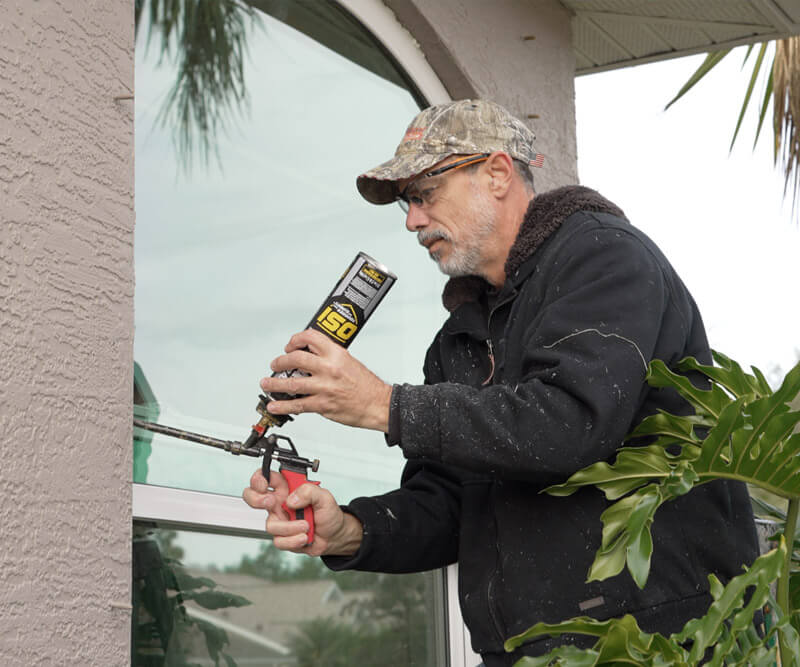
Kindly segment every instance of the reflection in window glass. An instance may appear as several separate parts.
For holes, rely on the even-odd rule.
[[[436,653],[436,646],[441,647],[442,615],[431,614],[430,601],[442,586],[440,573],[397,576],[355,572],[331,573],[317,560],[280,552],[268,541],[176,531],[137,523],[134,530],[133,633],[132,662],[133,666],[198,665],[317,667],[339,667],[385,665],[433,666],[445,663],[444,656]]]
[[[374,207],[361,200],[355,188],[355,175],[390,156],[405,126],[419,107],[402,74],[364,30],[332,2],[254,2],[256,19],[244,21],[246,52],[243,75],[248,104],[229,115],[225,131],[217,134],[210,164],[180,165],[173,142],[175,129],[158,122],[158,113],[176,77],[175,58],[163,55],[141,25],[136,54],[136,310],[137,414],[169,425],[232,440],[243,440],[255,420],[259,378],[268,373],[268,361],[281,352],[290,335],[303,328],[359,249],[365,251],[398,275],[399,280],[350,350],[388,382],[420,382],[424,349],[445,316],[439,301],[443,279],[407,231],[398,206]],[[383,492],[397,484],[403,460],[399,450],[386,448],[380,435],[333,424],[313,415],[303,415],[283,429],[304,456],[322,460],[318,478],[343,502],[358,495]],[[257,462],[136,430],[135,481],[235,495],[240,494]]]
[[[387,159],[419,105],[404,76],[369,34],[334,3],[314,0],[254,0],[255,15],[240,24],[247,51],[242,75],[248,103],[228,114],[224,128],[212,137],[210,163],[183,163],[174,142],[177,129],[158,115],[176,79],[182,46],[176,38],[168,55],[160,52],[157,38],[148,41],[148,5],[141,14],[136,54],[136,254],[135,414],[145,419],[225,439],[243,440],[256,420],[258,381],[292,334],[303,327],[360,249],[383,263],[400,278],[350,350],[389,382],[420,382],[424,349],[445,316],[438,302],[443,280],[407,231],[399,207],[370,207],[355,190],[356,174]],[[441,574],[386,575],[329,572],[319,560],[278,552],[268,540],[176,531],[136,524],[133,553],[133,665],[445,665]],[[386,447],[380,435],[333,424],[313,415],[303,415],[283,429],[304,456],[322,460],[316,477],[342,501],[396,487],[403,461],[400,450]],[[259,462],[136,429],[134,440],[134,481],[238,496]],[[214,8],[243,6],[221,0]]]

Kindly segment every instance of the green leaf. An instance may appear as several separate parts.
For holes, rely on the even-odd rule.
[[[543,636],[558,637],[565,633],[586,635],[600,637],[606,635],[612,624],[620,622],[616,619],[600,621],[590,617],[582,616],[558,623],[553,624],[543,623],[538,623],[527,630],[506,640],[504,646],[505,652],[512,652],[524,643]]]
[[[753,376],[744,373],[738,364],[716,352],[715,357],[723,368],[706,367],[691,359],[682,360],[679,365],[683,371],[694,370],[705,373],[714,381],[711,394],[723,386],[738,398],[734,399],[710,398],[709,392],[699,392],[688,385],[688,380],[666,369],[662,362],[652,362],[654,386],[672,386],[680,391],[696,410],[716,414],[716,423],[710,430],[702,445],[700,455],[691,463],[702,482],[719,477],[739,480],[756,485],[787,498],[800,497],[800,437],[791,434],[800,422],[800,413],[790,411],[788,404],[800,394],[800,363],[788,373],[779,389],[773,393],[765,384],[760,372]]]
[[[753,495],[750,499],[753,506],[754,512],[759,517],[773,520],[779,523],[785,522],[786,518],[786,512],[775,506]]]
[[[597,652],[589,649],[585,650],[579,649],[573,646],[568,646],[564,647],[560,647],[552,651],[545,656],[535,657],[524,657],[515,663],[513,667],[556,667],[560,666],[569,667],[592,667],[597,664],[597,660],[598,656]]]
[[[701,447],[700,455],[696,461],[697,471],[706,470],[706,466],[716,465],[729,474],[733,467],[732,435],[736,429],[740,429],[744,423],[744,419],[742,415],[742,407],[745,403],[746,398],[739,398],[727,404],[720,412],[717,423],[709,432]]]
[[[781,610],[780,606],[776,604],[774,599],[770,598],[770,605],[772,610],[773,622],[773,626],[770,630],[764,644],[774,642],[779,631],[782,636],[782,640],[788,649],[787,654],[789,658],[784,667],[800,667],[800,635],[796,626],[799,619],[797,612],[791,614],[786,614]]]
[[[653,548],[650,530],[655,512],[662,503],[689,492],[694,486],[719,478],[733,479],[759,486],[785,498],[800,498],[800,433],[792,433],[800,423],[800,412],[792,412],[787,404],[800,393],[800,363],[787,375],[780,388],[773,393],[755,367],[753,375],[745,373],[737,363],[718,353],[714,355],[721,367],[707,367],[690,358],[682,360],[679,365],[684,372],[702,372],[712,380],[710,390],[697,389],[686,376],[671,372],[660,359],[651,362],[647,380],[652,386],[676,388],[713,425],[701,442],[693,432],[699,421],[696,415],[685,417],[660,413],[647,418],[631,433],[631,438],[656,436],[659,442],[680,443],[680,454],[670,454],[661,444],[642,447],[627,446],[620,449],[613,464],[599,462],[575,473],[564,483],[548,487],[545,491],[555,496],[568,495],[585,486],[596,486],[614,503],[600,516],[603,523],[602,542],[588,574],[588,581],[601,580],[619,574],[626,565],[639,588],[646,584]]]
[[[790,604],[791,604],[792,610],[800,610],[800,572],[793,572],[790,574],[789,585]]]
[[[652,552],[652,539],[650,529],[656,510],[667,500],[685,494],[697,483],[699,478],[690,462],[679,460],[654,447],[622,449],[615,465],[597,464],[577,473],[564,484],[545,490],[554,495],[567,495],[582,485],[595,484],[606,492],[608,499],[617,499],[621,493],[650,480],[660,478],[660,484],[651,483],[608,507],[600,517],[603,524],[602,543],[589,570],[588,581],[603,580],[620,573],[626,564],[637,585],[643,589],[648,576]]]
[[[780,391],[747,404],[745,398],[738,399],[727,406],[716,427],[712,429],[702,447],[701,454],[693,464],[700,477],[705,479],[719,477],[741,480],[756,485],[787,498],[800,498],[800,437],[791,434],[800,421],[800,412],[790,412],[785,402],[786,395],[792,393],[793,386],[789,385],[784,393]],[[800,371],[796,377],[800,385]]]
[[[761,484],[762,487],[772,491],[773,487],[779,490],[773,491],[789,499],[797,498],[797,488],[800,482],[800,472],[798,468],[798,451],[800,451],[800,434],[795,433],[786,440],[776,452],[774,462],[774,474],[769,478],[770,485]],[[781,456],[786,457],[786,463],[782,468],[779,460]]]
[[[701,415],[709,415],[713,417],[718,417],[725,405],[729,403],[730,399],[722,388],[714,384],[710,390],[703,390],[695,387],[687,377],[674,373],[659,359],[654,359],[649,365],[647,383],[654,387],[669,387],[676,390],[695,407],[696,412]]]
[[[649,447],[630,447],[620,449],[614,464],[610,465],[604,462],[593,464],[574,474],[564,483],[548,487],[542,491],[555,496],[569,496],[583,486],[596,486],[601,489],[609,500],[615,500],[654,479],[670,477],[672,469],[669,455],[664,448],[651,446]]]
[[[213,623],[201,619],[193,618],[192,622],[203,632],[206,645],[209,655],[216,665],[217,665],[221,653],[224,647],[230,643],[227,632]]]
[[[184,594],[184,599],[189,600],[193,600],[206,609],[217,609],[227,607],[240,607],[252,604],[248,599],[238,595],[216,590],[211,591],[202,591],[194,592],[190,591]]]
[[[696,359],[689,357],[682,359],[678,364],[678,368],[682,371],[694,370],[704,374],[716,383],[724,387],[736,398],[753,395],[759,397],[773,393],[771,388],[758,377],[745,373],[739,364],[725,355],[716,351],[712,353],[717,366],[711,366],[700,364]]]
[[[662,496],[658,494],[652,494],[636,507],[628,520],[627,531],[630,537],[626,552],[626,560],[629,571],[640,589],[644,588],[648,577],[653,547],[652,538],[650,530],[655,512],[662,502]]]
[[[206,587],[213,588],[217,585],[214,581],[206,577],[194,577],[188,574],[182,568],[174,568],[175,580],[177,584],[178,590],[185,591]]]
[[[605,463],[595,464],[571,477],[566,483],[545,490],[554,495],[568,495],[581,486],[596,485],[604,491],[608,499],[615,500],[632,489],[649,484],[608,507],[600,517],[603,524],[602,543],[588,574],[588,581],[603,580],[620,573],[626,564],[637,585],[643,589],[648,576],[652,552],[652,539],[650,529],[656,509],[667,500],[687,493],[699,479],[690,463],[671,456],[662,449],[656,447],[622,448],[613,467]],[[649,483],[652,479],[660,480],[660,484]]]
[[[695,435],[694,430],[696,426],[705,424],[695,416],[678,416],[659,410],[656,414],[646,417],[632,432],[629,437],[632,438],[656,435],[666,436],[666,441],[674,444],[689,443],[700,443],[701,439]]]
[[[773,69],[770,67],[768,77],[759,115],[759,119],[755,135],[753,146],[754,150],[759,138],[762,127],[773,93]]]
[[[774,394],[781,400],[788,403],[794,401],[800,393],[800,362],[798,362],[787,374],[778,390]]]
[[[528,658],[515,664],[530,666],[543,666],[552,664],[575,665],[611,665],[632,664],[642,666],[667,666],[680,667],[688,665],[686,659],[688,652],[675,642],[658,634],[649,634],[642,631],[633,616],[627,614],[623,618],[600,621],[587,617],[579,617],[556,624],[539,623],[522,633],[505,641],[505,650],[510,652],[527,641],[543,636],[557,637],[565,633],[598,637],[598,640],[592,648],[581,650],[574,647],[560,647],[539,658]],[[553,663],[554,659],[563,661]]]
[[[768,643],[769,640],[765,640],[759,637],[754,627],[751,623],[745,630],[737,635],[729,650],[727,655],[722,656],[727,667],[775,667],[777,647],[773,641],[771,647]],[[722,633],[724,642],[731,633],[725,626]]]
[[[666,105],[665,110],[666,110],[686,93],[720,62],[730,51],[730,49],[721,50],[709,53],[704,61],[671,101]]]
[[[694,485],[698,483],[699,477],[691,464],[685,461],[677,464],[672,470],[670,475],[663,483],[663,487],[666,492],[664,501],[675,498],[688,493]]]
[[[601,516],[603,524],[602,543],[590,568],[587,581],[604,580],[621,572],[627,561],[629,570],[640,588],[644,587],[649,569],[652,546],[650,527],[656,510],[664,500],[658,485],[652,484],[611,505]]]
[[[759,51],[745,95],[729,150],[732,150],[735,141],[752,94],[753,89],[757,80],[767,48],[767,43],[763,42]]]
[[[734,578],[723,588],[715,575],[709,575],[710,591],[714,601],[703,618],[690,620],[680,632],[673,636],[680,643],[692,642],[689,658],[690,662],[700,660],[708,647],[716,646],[714,653],[715,659],[724,656],[739,633],[743,632],[752,621],[755,611],[763,606],[770,598],[770,584],[780,576],[787,551],[785,543],[782,539],[778,548],[758,558],[745,573]],[[718,643],[727,624],[730,634],[725,642]],[[751,593],[750,601],[744,605],[744,595]]]

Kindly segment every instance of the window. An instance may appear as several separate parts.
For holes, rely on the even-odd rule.
[[[281,552],[267,540],[236,536],[206,534],[154,527],[140,522],[135,525],[133,547],[133,665],[194,665],[199,664],[327,667],[361,665],[443,665],[441,623],[432,622],[432,601],[441,598],[440,581],[429,573],[410,575],[379,575],[357,572],[332,573],[318,560]]]
[[[160,125],[157,117],[176,74],[173,66],[139,35],[136,67],[136,317],[135,360],[155,402],[147,407],[164,423],[229,439],[243,439],[257,416],[254,410],[259,380],[291,334],[303,328],[358,250],[364,250],[400,277],[350,350],[381,376],[391,381],[419,381],[424,348],[444,317],[439,298],[443,282],[404,227],[402,214],[396,206],[375,207],[361,200],[355,189],[356,174],[388,158],[418,105],[412,92],[260,11],[247,29],[245,75],[248,105],[216,138],[216,154],[206,167],[195,162],[188,173],[173,147],[175,128]],[[325,483],[338,495],[374,493],[396,484],[401,452],[376,446],[374,435],[326,423],[323,419],[306,414],[284,430],[304,453],[321,459]],[[154,436],[148,457],[136,451],[142,482],[239,495],[247,463],[182,441]],[[358,24],[332,3],[307,3],[332,25],[342,25],[339,36],[346,44]],[[270,8],[291,8],[295,3],[269,3]]]
[[[178,78],[180,21],[165,54],[145,6],[138,27],[136,62],[136,245],[135,413],[142,418],[224,439],[243,440],[254,422],[259,380],[291,334],[303,328],[356,253],[362,249],[398,275],[398,281],[352,346],[351,352],[389,382],[420,382],[424,350],[445,316],[439,297],[444,281],[405,229],[402,213],[397,206],[374,207],[361,200],[355,188],[355,175],[389,157],[423,100],[405,74],[361,24],[334,2],[259,1],[248,6],[222,1],[241,12],[245,105],[232,104],[221,127],[205,136],[210,148],[207,165],[196,151],[190,160],[176,141],[181,125],[164,109],[165,99]],[[346,635],[367,664],[444,664],[442,574],[436,573],[399,577],[327,572],[315,561],[277,552],[265,536],[206,525],[201,509],[189,526],[173,517],[172,501],[165,501],[158,521],[136,521],[134,545],[134,664],[225,664],[228,656],[237,664],[340,664],[303,661],[303,639],[333,642]],[[403,463],[401,451],[384,447],[380,435],[336,425],[313,415],[302,415],[280,431],[292,438],[301,455],[322,461],[316,477],[341,501],[395,488]],[[198,491],[213,506],[238,497],[259,462],[136,429],[134,437],[134,482],[143,490],[167,487],[183,499]],[[302,614],[290,617],[291,630],[272,611],[291,595],[305,601]],[[405,610],[405,619],[393,618],[387,599]],[[375,646],[381,646],[385,662],[366,660]],[[201,88],[196,103],[208,103]]]

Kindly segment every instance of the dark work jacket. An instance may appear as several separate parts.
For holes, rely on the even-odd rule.
[[[354,558],[325,558],[330,568],[412,573],[458,562],[460,604],[474,646],[488,664],[512,664],[522,653],[503,658],[502,641],[540,621],[555,622],[586,614],[601,619],[632,613],[646,631],[675,632],[690,618],[704,614],[710,601],[707,576],[713,572],[726,581],[757,557],[757,539],[745,485],[722,481],[706,484],[659,508],[654,520],[652,569],[646,587],[640,591],[626,571],[606,581],[584,583],[601,540],[601,514],[609,504],[600,491],[590,487],[567,497],[554,497],[540,492],[595,461],[612,461],[625,436],[645,417],[659,409],[685,414],[691,409],[672,389],[653,389],[644,382],[648,362],[658,357],[671,367],[688,355],[710,364],[710,352],[700,314],[687,289],[654,243],[625,220],[620,210],[592,190],[575,186],[538,195],[530,206],[506,266],[506,283],[495,293],[479,278],[449,280],[443,299],[452,312],[425,356],[425,386],[395,385],[391,399],[389,443],[399,445],[408,460],[399,489],[381,496],[355,499],[346,508],[364,525],[364,541]],[[556,642],[546,640],[527,644],[522,652],[533,655],[548,651]]]

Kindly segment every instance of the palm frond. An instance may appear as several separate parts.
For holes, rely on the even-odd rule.
[[[144,16],[148,21],[147,42],[155,35],[159,38],[159,62],[169,59],[174,60],[177,72],[176,79],[159,112],[157,122],[173,129],[176,148],[182,165],[188,171],[197,152],[206,164],[210,155],[216,152],[217,136],[224,129],[230,115],[246,107],[247,99],[244,78],[244,66],[247,50],[248,19],[254,23],[258,16],[252,6],[233,0],[136,0],[135,9],[137,36]]]
[[[800,121],[800,36],[777,41],[773,72],[774,103],[773,114],[773,123],[775,139],[774,154],[776,162],[780,153],[783,164],[785,185],[784,190],[785,195],[791,185],[793,194],[792,203],[794,209],[800,187],[800,172],[798,168],[800,161],[800,129],[797,125]]]
[[[759,120],[754,139],[753,148],[754,150],[758,141],[760,134],[767,112],[769,105],[772,100],[773,90],[773,76],[774,68],[770,68],[770,69],[759,114]]]
[[[688,81],[684,84],[680,90],[665,107],[665,111],[682,97],[720,62],[730,51],[730,49],[726,49],[709,53],[704,61],[693,74]]]
[[[776,41],[772,65],[769,69],[761,101],[758,107],[758,120],[753,146],[757,143],[766,117],[769,104],[773,103],[773,127],[774,133],[773,152],[775,165],[781,160],[784,176],[784,198],[791,188],[793,213],[800,193],[800,95],[800,37],[796,36]],[[730,150],[734,146],[757,82],[762,72],[771,42],[764,42],[757,45],[749,45],[743,65],[747,62],[755,46],[760,46],[745,92],[730,145]],[[682,97],[713,69],[731,50],[725,49],[709,53],[703,62],[666,106],[665,110]]]
[[[745,95],[730,146],[729,150],[732,150],[742,123],[745,114],[749,104],[753,90],[758,79],[767,49],[768,45],[766,42],[761,44],[757,58],[752,71],[751,76]],[[745,59],[746,60],[752,50],[752,45]]]

